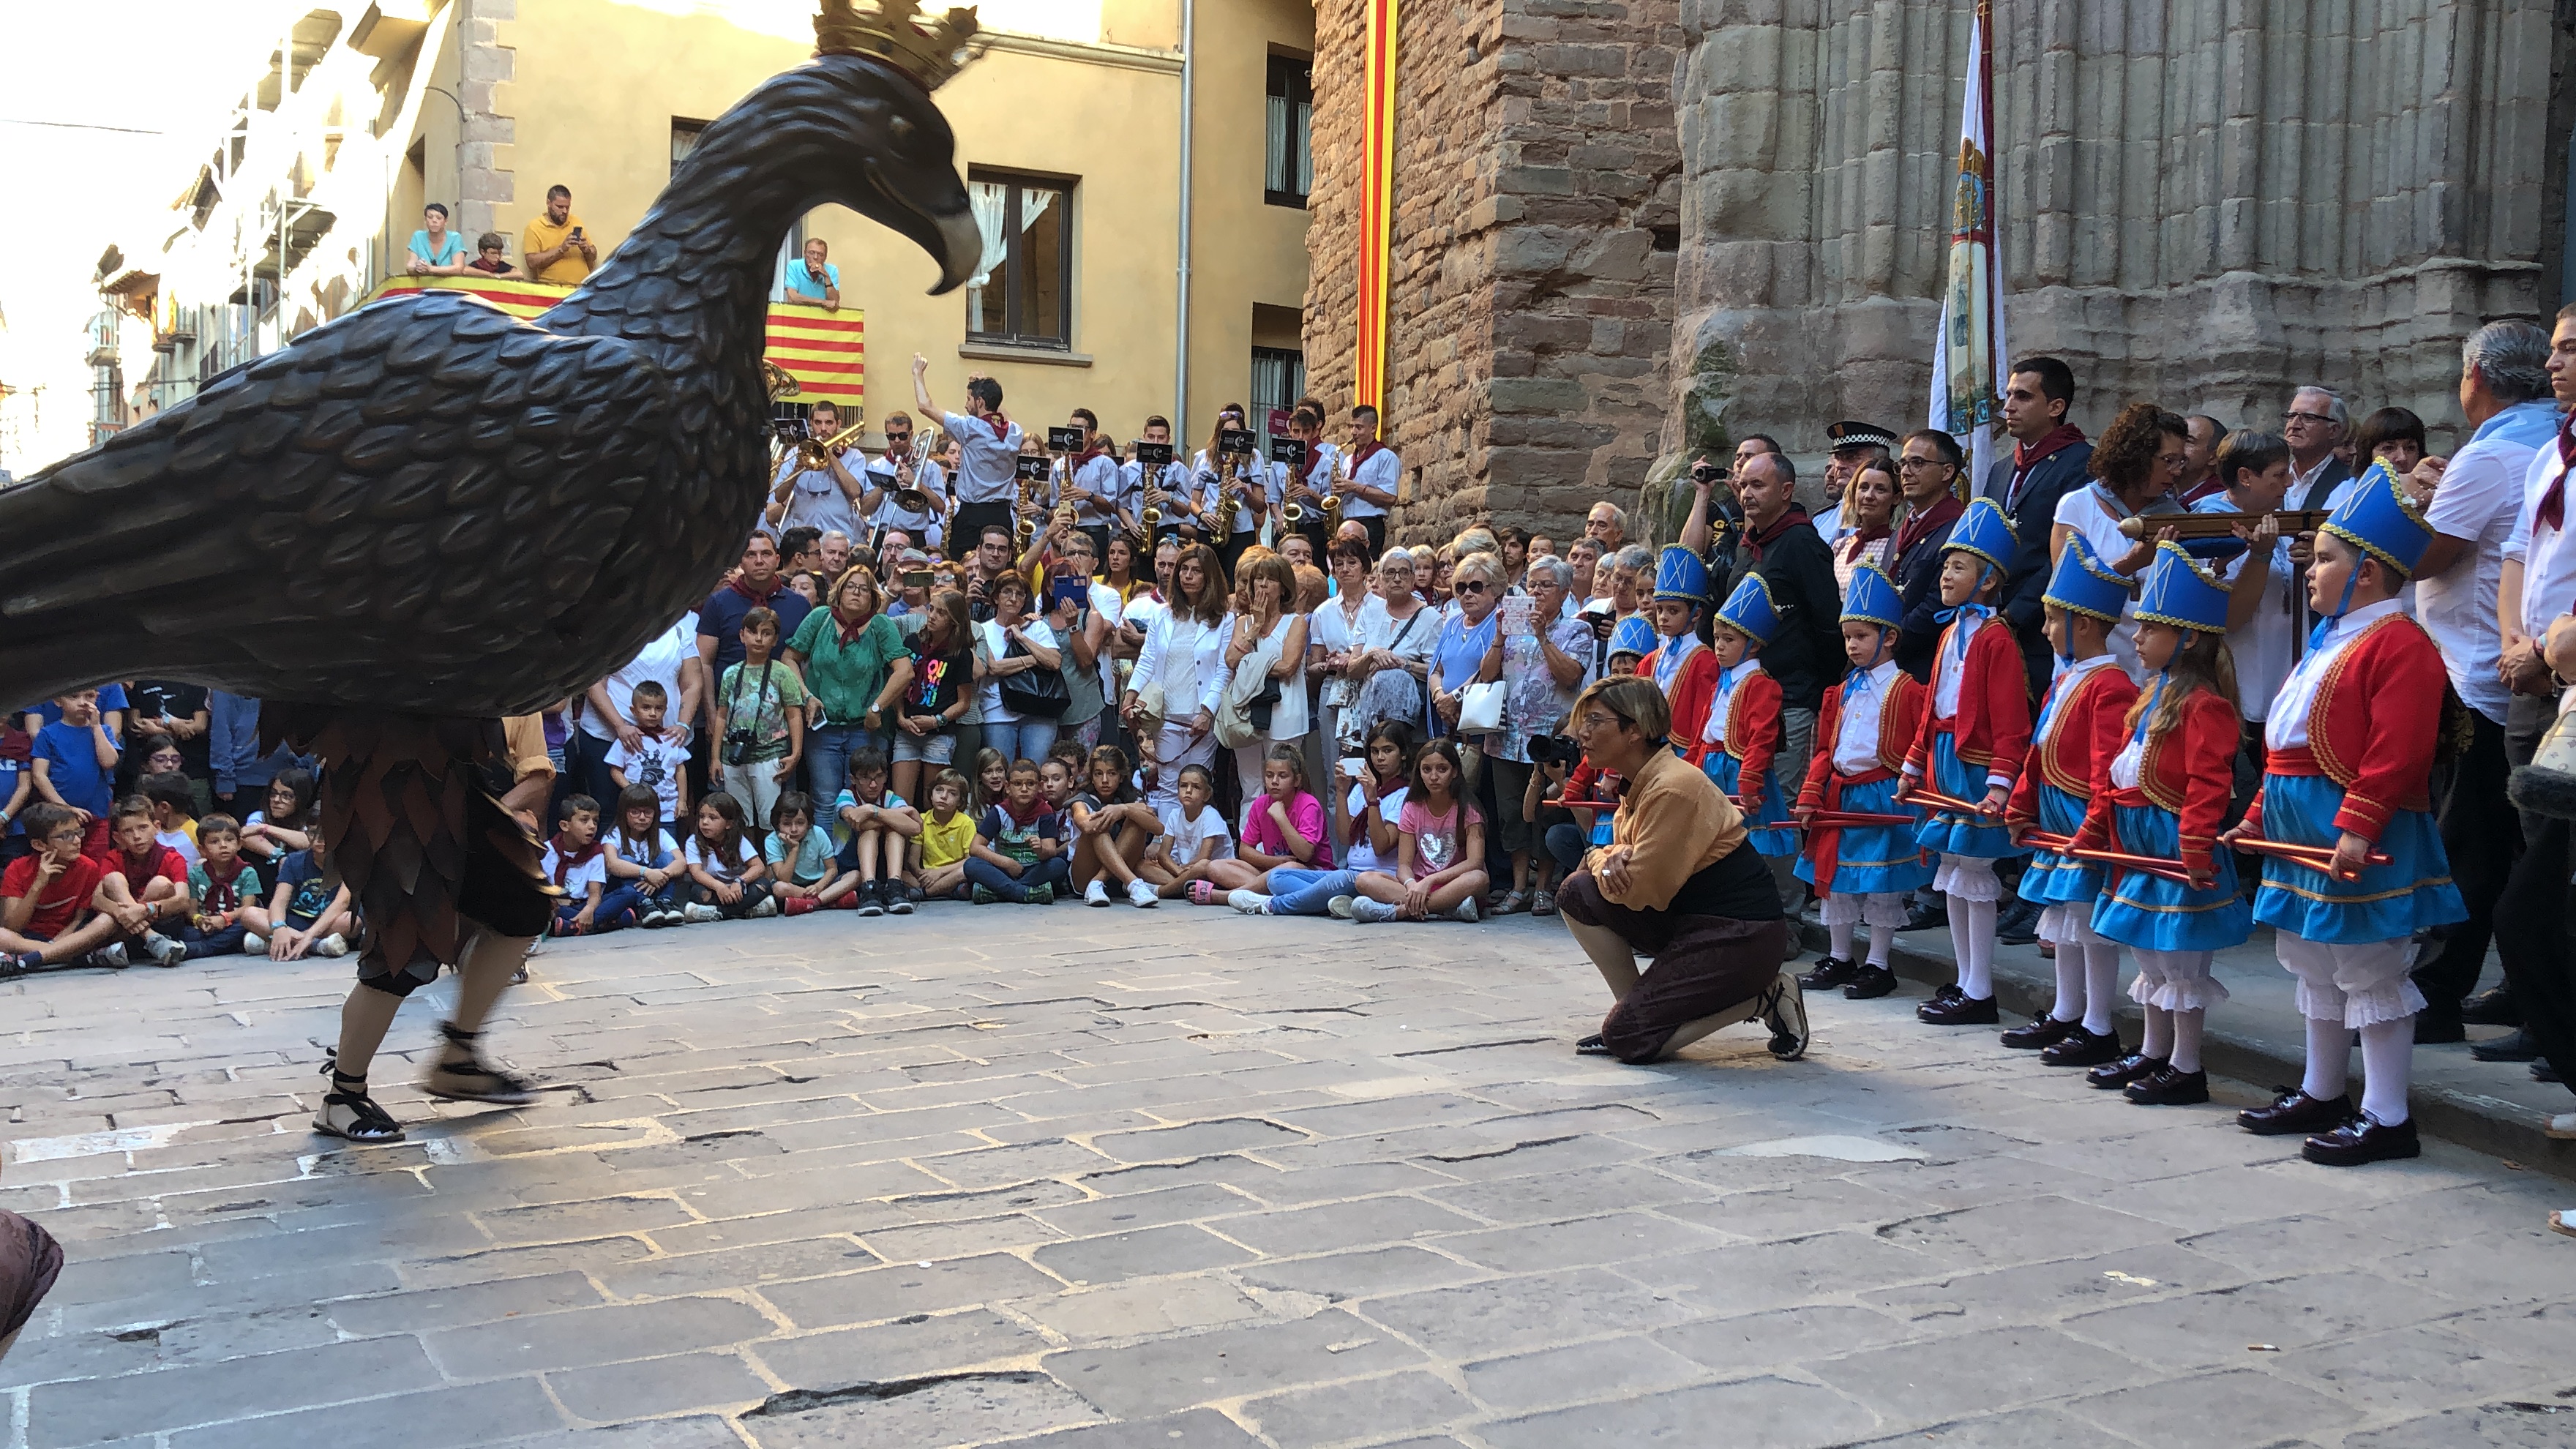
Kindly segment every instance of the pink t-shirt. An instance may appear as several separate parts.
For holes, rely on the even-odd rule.
[[[1415,870],[1424,876],[1447,869],[1458,860],[1464,829],[1469,825],[1482,825],[1482,817],[1472,804],[1457,800],[1449,811],[1434,815],[1418,794],[1409,796],[1398,818],[1398,833],[1416,837]]]
[[[1317,846],[1308,868],[1329,870],[1333,863],[1332,848],[1321,802],[1310,793],[1300,792],[1288,803],[1287,811],[1298,835]],[[1268,807],[1271,798],[1265,794],[1247,803],[1239,844],[1275,856],[1294,856]]]

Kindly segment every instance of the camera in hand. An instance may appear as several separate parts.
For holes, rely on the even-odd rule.
[[[1015,461],[1015,478],[1019,480],[1045,480],[1049,475],[1052,461],[1044,456],[1018,455]]]
[[[1269,444],[1269,461],[1294,465],[1302,461],[1304,446],[1299,440],[1289,437],[1273,437]]]
[[[1580,762],[1584,753],[1580,745],[1570,737],[1551,734],[1534,734],[1528,740],[1528,752],[1532,765],[1545,766],[1560,764],[1572,765]]]
[[[1713,483],[1723,480],[1726,475],[1726,469],[1719,464],[1704,462],[1693,466],[1690,475],[1694,483]]]
[[[1250,456],[1256,452],[1257,442],[1256,436],[1250,429],[1236,428],[1220,429],[1219,440],[1219,451],[1224,454]]]
[[[1158,470],[1171,464],[1174,459],[1174,446],[1168,443],[1137,442],[1135,446],[1137,460],[1140,465],[1149,470]]]
[[[1080,451],[1084,445],[1083,430],[1072,426],[1050,425],[1047,429],[1047,447],[1050,452],[1061,453]]]

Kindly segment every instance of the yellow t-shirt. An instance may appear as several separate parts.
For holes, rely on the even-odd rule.
[[[529,257],[562,244],[573,230],[583,225],[577,215],[569,215],[560,227],[541,214],[526,225],[521,242],[521,263],[524,269]],[[531,273],[536,281],[559,284],[577,284],[586,279],[592,269],[579,247],[570,249],[542,270]]]
[[[955,864],[967,858],[976,833],[974,816],[960,809],[952,821],[942,824],[933,812],[924,815],[922,832],[923,868],[934,869]]]

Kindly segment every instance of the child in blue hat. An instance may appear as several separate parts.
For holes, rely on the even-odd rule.
[[[1711,629],[1710,649],[1719,667],[1710,709],[1696,745],[1704,751],[1700,760],[1705,774],[1745,812],[1751,845],[1765,859],[1785,859],[1797,855],[1797,835],[1786,828],[1762,829],[1760,823],[1787,819],[1786,799],[1772,763],[1784,739],[1781,684],[1765,671],[1757,655],[1781,622],[1760,576],[1745,577],[1718,612]]]
[[[2114,757],[2098,763],[2089,808],[2075,839],[2080,846],[2180,862],[2187,882],[2114,866],[2091,914],[2094,934],[2130,948],[2140,967],[2130,994],[2145,1010],[2145,1035],[2138,1054],[2119,1063],[2127,1100],[2142,1105],[2184,1105],[2209,1100],[2200,1051],[2206,1010],[2230,995],[2211,973],[2215,951],[2244,942],[2251,915],[2239,891],[2233,854],[2215,847],[2233,793],[2233,763],[2241,730],[2232,657],[2225,640],[2230,592],[2196,566],[2181,545],[2167,541],[2146,575],[2134,641],[2142,666],[2153,671],[2150,687],[2126,715],[2126,741]]]
[[[1895,662],[1892,650],[1904,610],[1896,586],[1873,565],[1854,569],[1840,621],[1850,667],[1842,684],[1823,695],[1814,749],[1796,808],[1803,824],[1821,811],[1914,816],[1917,812],[1896,800],[1903,755],[1918,735],[1927,700],[1925,688]],[[1906,893],[1931,882],[1932,873],[1912,825],[1810,825],[1796,873],[1815,887],[1831,943],[1825,960],[1799,980],[1806,990],[1841,986],[1847,999],[1870,999],[1890,994],[1898,984],[1889,964],[1894,937],[1907,920]],[[1866,966],[1852,960],[1856,926],[1872,927]]]

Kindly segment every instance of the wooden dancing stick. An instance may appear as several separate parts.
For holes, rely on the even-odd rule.
[[[1933,790],[1926,785],[1918,784],[1909,791],[1900,792],[1898,799],[1905,803],[1916,803],[1984,818],[2000,818],[1990,814],[1983,805],[1968,802]]]
[[[1865,812],[1848,812],[1819,810],[1811,813],[1805,823],[1795,820],[1761,822],[1760,828],[1840,828],[1921,825],[1921,820],[1914,816]]]
[[[2240,837],[2232,843],[2232,848],[2288,861],[2346,881],[2358,880],[2358,872],[2348,872],[2335,867],[2333,848],[2280,842],[2257,837]],[[2391,864],[2391,858],[2383,852],[2371,851],[2364,856],[2365,864],[2375,866]]]
[[[2186,885],[2192,884],[2186,867],[2178,860],[2078,847],[2073,844],[2072,838],[2033,830],[2024,836],[2024,842],[2064,856],[2141,872]]]

